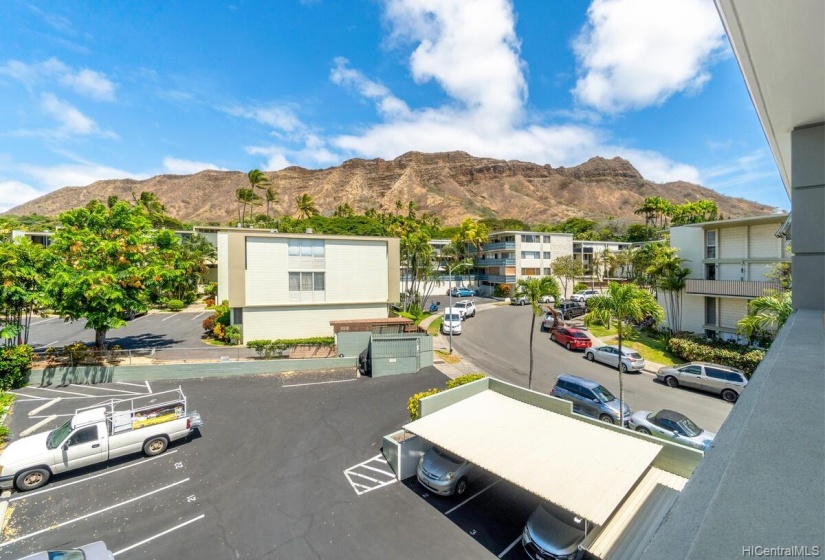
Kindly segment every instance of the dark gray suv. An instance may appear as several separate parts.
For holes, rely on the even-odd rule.
[[[566,320],[583,315],[588,311],[584,303],[572,301],[565,301],[556,305],[556,309],[560,312],[565,320]]]
[[[572,402],[574,412],[595,418],[613,424],[619,424],[619,401],[610,391],[597,382],[580,377],[567,374],[558,377],[555,385],[550,394],[555,397],[561,398]],[[626,423],[632,413],[630,406],[624,401],[624,419]]]

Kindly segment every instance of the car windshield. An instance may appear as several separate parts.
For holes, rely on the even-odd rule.
[[[457,314],[450,314],[446,315],[446,320],[449,321],[459,321],[460,319],[459,315]]]
[[[54,449],[58,447],[62,441],[66,440],[65,439],[71,431],[71,421],[68,421],[61,426],[50,433],[47,439],[47,449]]]
[[[438,455],[443,458],[453,463],[457,464],[461,464],[462,460],[457,458],[453,456],[447,452],[437,447],[433,447],[433,451]]]
[[[614,395],[608,390],[604,386],[598,385],[600,386],[593,387],[592,390],[602,402],[610,402],[616,399]]]
[[[683,420],[677,423],[678,427],[689,437],[694,437],[699,435],[704,431],[692,421],[688,418],[684,418]]]
[[[57,551],[48,551],[48,560],[85,560],[86,556],[83,551],[79,550],[61,550]]]

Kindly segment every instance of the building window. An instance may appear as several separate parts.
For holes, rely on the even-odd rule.
[[[717,298],[711,297],[705,297],[705,325],[717,325]]]
[[[289,256],[324,257],[325,255],[324,240],[302,239],[288,239],[288,252]]]
[[[705,267],[705,280],[717,280],[717,265],[711,264],[707,264]]]
[[[543,238],[544,243],[550,243],[552,238],[550,235],[544,235]]]
[[[520,237],[522,237],[522,242],[525,243],[536,243],[540,242],[540,236],[538,235],[530,235],[524,234]]]
[[[522,251],[521,254],[521,258],[524,259],[539,259],[541,255],[541,252],[537,251]]]
[[[552,270],[550,269],[552,268],[544,268],[543,271],[543,275],[547,276],[551,275]]]
[[[539,268],[523,268],[522,270],[522,274],[526,276],[538,276],[541,274]]]
[[[705,232],[706,240],[706,258],[711,259],[717,259],[716,245],[717,247],[717,232],[714,230],[709,230]]]
[[[325,291],[325,273],[321,272],[289,272],[289,292],[300,292]]]
[[[543,253],[543,258],[548,260],[552,258],[551,254],[551,252],[547,252],[547,251]]]

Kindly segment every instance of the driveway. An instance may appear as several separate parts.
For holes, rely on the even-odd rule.
[[[506,558],[524,558],[519,545],[513,544],[535,500],[501,483],[469,501],[423,497],[415,482],[394,483],[380,454],[381,437],[408,421],[406,402],[413,393],[444,384],[446,378],[432,367],[413,375],[372,379],[331,372],[186,381],[180,383],[191,407],[202,413],[205,423],[198,438],[178,443],[156,458],[133,456],[105,465],[60,475],[39,491],[14,494],[0,549],[0,557],[15,558],[43,548],[75,546],[103,539],[119,559],[222,558],[266,559],[287,558],[349,559],[494,558],[506,551]],[[54,428],[77,408],[110,398],[124,398],[150,390],[145,384],[115,384],[53,388],[28,387],[19,390],[10,423],[14,435],[51,415],[59,415],[41,429]],[[179,386],[176,382],[151,383],[154,392]],[[506,507],[498,507],[496,496],[509,500]],[[362,483],[357,492],[351,481]]]
[[[497,306],[478,313],[476,317],[463,322],[461,336],[453,337],[453,345],[461,355],[466,357],[482,371],[502,380],[526,387],[529,368],[529,340],[532,313],[530,307],[510,306]],[[624,397],[634,411],[641,410],[657,411],[666,408],[678,411],[688,416],[700,426],[714,432],[718,431],[733,406],[720,398],[706,393],[681,388],[673,389],[655,381],[655,376],[647,373],[630,373],[623,376]],[[546,394],[550,392],[558,375],[565,373],[579,375],[599,382],[618,396],[618,371],[607,366],[585,360],[581,351],[569,351],[549,339],[549,334],[540,331],[541,317],[536,317],[533,348],[534,352],[533,389]]]

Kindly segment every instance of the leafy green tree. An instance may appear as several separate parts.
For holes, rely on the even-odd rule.
[[[349,218],[354,217],[355,213],[352,207],[347,203],[338,206],[334,212],[332,217],[339,218]]]
[[[578,260],[572,255],[563,255],[553,260],[551,264],[552,268],[552,273],[562,281],[563,291],[565,295],[568,293],[568,284],[574,281],[578,277],[584,276],[584,268],[582,262]]]
[[[150,221],[152,227],[158,228],[183,229],[183,224],[179,221],[167,215],[165,211],[165,207],[154,192],[142,191],[139,197],[135,197],[134,193],[132,193],[136,206],[144,209],[147,217]],[[113,201],[113,204],[108,208],[112,208],[117,201]]]
[[[615,321],[617,326],[619,356],[621,357],[623,338],[629,327],[626,323],[630,321],[641,321],[649,317],[653,318],[655,322],[660,322],[663,317],[663,310],[653,297],[651,293],[632,284],[620,284],[616,282],[610,282],[606,293],[600,296],[595,296],[588,300],[588,306],[593,314],[597,317],[609,328],[611,321]],[[626,369],[620,358],[618,363],[619,379],[619,399],[620,425],[624,425],[623,394],[623,380],[622,373]]]
[[[251,191],[256,195],[252,201],[253,207],[250,211],[250,217],[254,212],[254,205],[258,200],[262,200],[261,196],[257,196],[257,190],[259,190],[266,195],[267,189],[271,184],[269,179],[263,172],[258,169],[252,169],[247,174]],[[268,205],[267,207],[267,220],[268,218]]]
[[[668,323],[671,333],[681,332],[682,304],[682,294],[686,286],[686,280],[691,270],[681,265],[687,261],[677,256],[674,250],[670,249],[658,255],[651,267],[652,274],[657,280],[657,287],[662,293],[666,303]]]
[[[552,295],[557,301],[560,297],[560,292],[558,284],[554,278],[550,276],[544,276],[539,278],[534,277],[530,278],[522,278],[517,281],[515,293],[518,296],[526,296],[527,300],[531,306],[532,314],[529,342],[529,358],[528,389],[532,389],[533,369],[534,361],[533,342],[536,318],[541,315],[543,311],[540,305],[540,301],[543,296]]]
[[[266,187],[265,195],[266,203],[266,218],[268,222],[271,216],[270,211],[271,205],[279,203],[279,190],[277,186],[270,185]]]
[[[0,243],[0,338],[5,340],[6,345],[13,345],[28,342],[29,328],[32,316],[46,304],[43,292],[43,283],[48,274],[47,250],[39,244],[32,243],[27,237],[16,239],[13,243]]]
[[[320,213],[312,197],[308,194],[304,193],[303,195],[296,197],[295,201],[297,206],[298,218],[309,218]]]
[[[781,328],[793,312],[792,301],[792,295],[790,291],[780,292],[768,290],[766,295],[753,299],[749,304],[749,310],[748,315],[742,318],[737,325],[737,332],[752,339],[761,333],[773,334]]]
[[[53,258],[50,276],[45,283],[45,290],[53,310],[67,322],[86,318],[86,328],[95,329],[95,347],[104,350],[107,331],[126,324],[121,315],[124,311],[144,309],[146,297],[144,283],[154,264],[155,255],[150,236],[151,222],[142,206],[132,207],[124,201],[116,202],[110,210],[99,201],[92,201],[86,207],[68,211],[60,215],[61,227],[55,232],[49,250]]]

